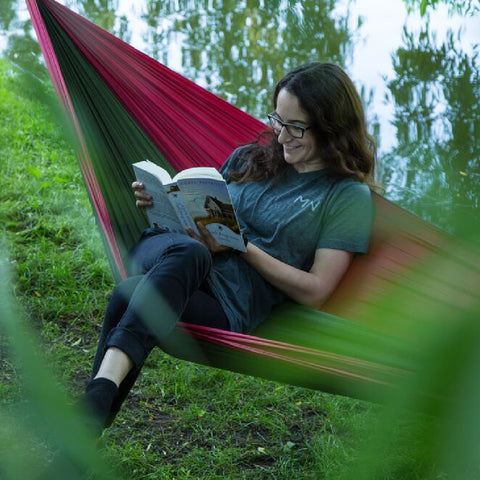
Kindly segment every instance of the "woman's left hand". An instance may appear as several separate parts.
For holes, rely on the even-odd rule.
[[[231,250],[233,250],[229,247],[223,246],[218,243],[208,230],[201,222],[197,222],[197,227],[201,235],[197,235],[192,229],[187,229],[187,233],[193,238],[199,241],[205,245],[210,251],[213,254],[224,252]]]

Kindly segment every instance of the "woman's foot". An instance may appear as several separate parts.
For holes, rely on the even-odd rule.
[[[80,406],[86,414],[86,420],[90,428],[92,433],[95,437],[99,437],[105,427],[111,412],[112,405],[118,393],[118,388],[114,381],[101,377],[90,381],[86,388],[85,393],[80,402]]]

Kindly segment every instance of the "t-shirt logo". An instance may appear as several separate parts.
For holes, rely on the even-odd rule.
[[[320,200],[319,200],[315,202],[306,198],[304,199],[302,195],[299,195],[294,201],[293,203],[301,202],[301,208],[304,209],[310,207],[313,213],[316,209],[317,209],[321,202]]]

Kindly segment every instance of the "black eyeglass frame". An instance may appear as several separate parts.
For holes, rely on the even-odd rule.
[[[273,112],[269,114],[268,113],[267,117],[270,123],[270,125],[274,131],[277,136],[281,133],[281,129],[276,133],[275,129],[272,123],[277,121],[281,126],[281,128],[286,128],[288,134],[294,138],[301,139],[304,137],[306,131],[312,128],[311,126],[305,126],[307,127],[301,125],[284,122],[275,115],[275,112]],[[293,127],[301,131],[301,136],[298,136],[290,131],[289,127]]]

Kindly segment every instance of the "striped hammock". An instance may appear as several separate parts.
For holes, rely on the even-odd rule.
[[[378,401],[397,388],[418,368],[421,349],[411,326],[422,322],[422,311],[437,312],[439,318],[453,320],[475,300],[480,279],[480,258],[439,230],[376,195],[376,217],[369,254],[356,259],[332,297],[321,311],[291,303],[284,304],[251,336],[181,323],[169,340],[166,350],[175,356],[212,366],[310,388]],[[130,186],[133,179],[132,163],[148,158],[172,172],[194,166],[210,165],[218,168],[237,145],[251,141],[266,127],[263,123],[176,73],[53,0],[26,0],[36,33],[57,94],[76,134],[77,154],[95,214],[102,231],[115,278],[119,279],[126,276],[125,261],[127,253],[145,226],[145,220],[135,206]]]

